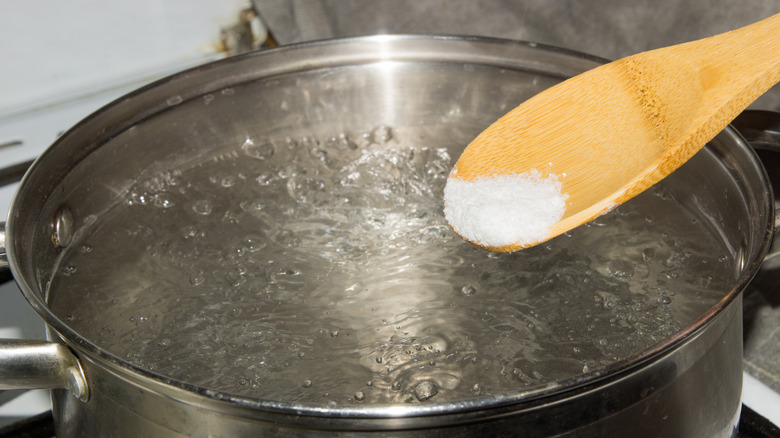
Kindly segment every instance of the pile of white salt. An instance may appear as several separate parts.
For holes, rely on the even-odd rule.
[[[567,195],[561,192],[562,185],[554,173],[544,178],[539,171],[534,170],[527,173],[477,178],[473,181],[466,181],[456,178],[453,173],[448,179],[444,191],[445,217],[454,230],[464,239],[488,247],[498,247],[517,244],[525,246],[543,241],[549,234],[550,228],[563,217]]]

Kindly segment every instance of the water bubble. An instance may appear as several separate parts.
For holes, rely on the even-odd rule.
[[[198,272],[193,274],[190,277],[190,282],[192,286],[198,286],[204,283],[205,281],[205,277],[202,273]]]
[[[322,148],[318,147],[314,148],[313,148],[309,151],[312,156],[319,160],[323,160],[326,159],[328,154],[326,150]]]
[[[252,158],[259,160],[265,160],[270,158],[274,155],[275,151],[273,144],[267,141],[261,141],[257,143],[250,139],[247,139],[241,147],[245,155]]]
[[[323,181],[305,176],[300,174],[295,174],[287,182],[287,190],[290,197],[303,204],[306,204],[316,200],[329,197],[325,193],[325,185]]]
[[[339,145],[344,147],[347,149],[351,150],[355,150],[359,147],[358,146],[354,141],[352,141],[346,133],[340,133],[336,141]]]
[[[181,96],[177,95],[171,97],[166,100],[166,103],[170,106],[174,106],[179,104],[183,102],[183,100]]]
[[[80,252],[84,253],[88,253],[92,252],[93,248],[92,246],[87,244],[84,244],[80,246]]]
[[[233,210],[229,210],[227,211],[226,211],[221,220],[222,222],[234,225],[239,223],[239,217],[237,212]]]
[[[192,210],[196,213],[200,215],[204,215],[205,216],[211,214],[213,207],[212,203],[209,200],[203,199],[194,202],[192,206]]]
[[[227,188],[232,187],[236,185],[238,181],[238,177],[234,175],[227,175],[222,178],[220,182],[220,186]]]
[[[183,236],[186,240],[187,239],[194,237],[197,235],[197,229],[193,226],[185,226],[182,230],[182,238]]]
[[[413,393],[417,400],[422,401],[428,400],[438,394],[438,387],[434,382],[429,380],[425,380],[416,385],[413,390]]]
[[[172,342],[171,339],[167,338],[162,338],[158,340],[157,345],[164,348],[170,346]]]
[[[254,235],[256,236],[248,236],[244,238],[242,244],[250,253],[254,253],[259,251],[265,248],[266,244],[265,240],[262,237]]]
[[[226,280],[230,286],[237,287],[245,283],[247,279],[238,272],[230,272],[225,275]]]
[[[72,265],[65,265],[60,269],[60,273],[64,276],[69,277],[77,271],[76,267]]]
[[[370,135],[374,142],[381,143],[386,143],[393,138],[393,132],[391,128],[385,125],[381,125],[376,127],[371,131]]]
[[[630,278],[634,273],[634,265],[630,262],[626,260],[610,260],[607,264],[607,272],[611,275],[617,278]]]
[[[296,143],[302,148],[305,149],[310,150],[320,145],[320,141],[316,137],[312,136],[305,136],[298,139]]]
[[[309,379],[307,379],[302,382],[302,387],[307,388],[311,387],[312,383],[313,382]]]
[[[301,240],[292,232],[285,230],[278,232],[275,239],[280,245],[286,246],[292,248],[298,248],[301,244]]]
[[[261,211],[265,206],[264,203],[259,200],[248,200],[240,203],[239,205],[241,209],[249,213]]]
[[[152,197],[148,193],[144,192],[140,193],[136,192],[132,192],[130,195],[129,205],[135,205],[133,204],[142,205],[147,205],[153,201]]]
[[[154,196],[154,200],[153,205],[156,207],[165,209],[173,207],[176,204],[168,198],[161,194],[158,194]]]
[[[477,291],[475,287],[469,284],[467,284],[461,288],[461,293],[468,296],[474,295]]]

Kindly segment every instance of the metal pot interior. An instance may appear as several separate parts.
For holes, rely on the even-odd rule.
[[[769,189],[762,169],[746,144],[728,129],[684,166],[649,192],[575,232],[540,247],[510,255],[489,255],[458,241],[441,222],[438,188],[416,205],[407,200],[419,195],[410,185],[370,185],[398,170],[387,167],[352,168],[360,174],[352,189],[387,190],[387,203],[410,202],[387,214],[386,206],[350,200],[363,214],[353,221],[374,230],[376,247],[353,249],[353,276],[339,274],[347,263],[328,250],[305,240],[312,234],[328,235],[332,222],[321,222],[322,228],[277,229],[293,222],[297,213],[273,209],[276,201],[259,193],[239,199],[217,187],[205,205],[186,179],[216,164],[225,166],[202,178],[214,187],[246,184],[256,188],[276,178],[280,197],[292,203],[321,202],[317,199],[290,200],[304,187],[359,161],[365,151],[391,151],[384,159],[441,160],[438,168],[421,170],[438,184],[465,145],[496,118],[544,88],[602,63],[600,59],[533,44],[467,38],[377,37],[293,46],[229,59],[173,76],[114,102],[64,134],[34,165],[23,181],[8,221],[9,259],[24,293],[46,322],[68,342],[134,373],[189,390],[234,394],[260,403],[286,403],[358,410],[369,402],[403,405],[412,414],[421,404],[451,406],[466,399],[519,400],[572,389],[653,359],[705,327],[708,321],[736,297],[758,267],[769,237]],[[200,349],[233,354],[244,372],[226,376],[232,383],[193,374],[193,368],[176,364],[178,353]],[[219,284],[206,295],[221,297],[214,303],[201,304],[214,319],[204,323],[172,310],[201,288]],[[429,207],[415,225],[417,242],[393,242],[391,214]],[[209,334],[201,344],[161,333],[137,340],[148,329],[202,323]],[[360,264],[367,256],[398,247],[396,262],[408,252],[410,264],[425,262],[419,270]],[[182,241],[152,238],[132,252],[103,241],[140,242],[155,223],[167,228]],[[151,367],[135,354],[146,347],[164,348],[183,341],[183,350]],[[316,388],[340,367],[355,380],[341,393]],[[179,245],[185,240],[232,227],[237,232],[198,249]],[[179,268],[150,279],[154,257],[174,257]],[[104,218],[130,214],[137,235],[104,225]],[[235,339],[213,334],[214,326],[229,325],[238,313],[255,315],[234,328]],[[164,304],[138,292],[163,282],[172,295]],[[270,268],[272,255],[286,252],[300,263]],[[329,350],[352,358],[335,368],[328,368]],[[451,240],[446,250],[424,250],[425,240]],[[268,328],[275,311],[286,312],[288,326]],[[198,263],[231,264],[218,274],[204,267],[185,271]],[[284,335],[296,316],[307,336]],[[338,189],[327,185],[320,195],[329,200],[313,209],[325,209]],[[265,390],[275,385],[292,399],[269,398]],[[241,294],[264,298],[254,307],[237,298]],[[302,155],[313,164],[305,173],[294,165]],[[269,255],[253,259],[252,238]],[[254,344],[275,346],[244,357]],[[191,261],[193,251],[207,255],[209,260]],[[305,287],[296,284],[300,275],[311,277]],[[470,269],[473,280],[463,281],[459,275]],[[114,336],[115,326],[135,328]],[[496,377],[467,380],[468,373]],[[157,307],[170,309],[158,315],[146,312]],[[135,346],[128,352],[116,346],[128,342]],[[339,291],[328,296],[322,282]],[[438,271],[424,271],[432,258]],[[145,247],[153,259],[138,257]],[[624,239],[635,243],[625,251]]]

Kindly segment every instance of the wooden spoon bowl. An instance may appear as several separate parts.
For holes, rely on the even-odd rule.
[[[494,251],[515,251],[554,237],[585,223],[639,194],[668,175],[688,160],[750,104],[780,80],[780,14],[727,33],[696,41],[636,54],[596,68],[563,82],[536,95],[495,122],[468,145],[454,167],[450,178],[471,182],[493,178],[497,175],[515,175],[538,171],[543,177],[558,176],[562,193],[568,195],[563,216],[549,227],[547,237],[538,241],[518,241],[487,245],[472,236],[468,240],[475,245]],[[459,224],[451,223],[457,233]],[[445,195],[445,204],[452,202]]]

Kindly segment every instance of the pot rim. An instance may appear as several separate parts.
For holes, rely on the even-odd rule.
[[[195,404],[217,402],[254,410],[309,416],[365,419],[382,418],[402,418],[461,413],[523,403],[531,403],[612,381],[641,366],[667,354],[686,342],[708,326],[709,322],[738,297],[758,270],[769,247],[773,231],[772,216],[773,204],[767,200],[767,218],[760,247],[746,261],[744,253],[740,261],[742,270],[733,287],[712,307],[688,326],[671,337],[624,359],[581,375],[534,387],[530,390],[518,390],[496,395],[474,397],[466,400],[407,405],[329,405],[278,401],[234,395],[201,387],[144,369],[110,353],[82,337],[51,311],[41,297],[21,274],[20,262],[14,250],[15,212],[22,201],[20,194],[35,174],[47,162],[52,150],[69,135],[83,129],[102,114],[113,111],[119,112],[128,100],[177,81],[249,59],[354,43],[387,44],[412,41],[442,41],[446,44],[464,44],[473,43],[495,47],[523,47],[528,50],[557,54],[599,64],[606,63],[610,60],[576,51],[533,42],[474,36],[434,35],[377,35],[373,36],[344,38],[300,43],[239,55],[212,62],[171,75],[140,88],[102,107],[69,129],[36,160],[24,176],[15,195],[6,226],[6,243],[8,262],[16,280],[26,299],[50,328],[57,332],[62,340],[99,363],[108,364],[111,370],[124,378],[150,386],[156,391]],[[720,135],[746,152],[765,186],[770,187],[766,173],[752,149],[732,128],[728,126]],[[150,112],[99,135],[111,135],[157,113],[153,107]],[[308,69],[324,68],[322,64],[302,64],[298,63],[283,71],[301,71],[302,66]],[[505,65],[508,59],[487,55],[478,57],[488,63]],[[227,84],[218,84],[217,89],[244,82],[240,77]],[[383,60],[374,55],[370,60],[363,56],[363,64]],[[355,57],[341,61],[343,65],[354,65]],[[199,89],[197,96],[205,94]],[[95,143],[103,143],[100,137]]]

